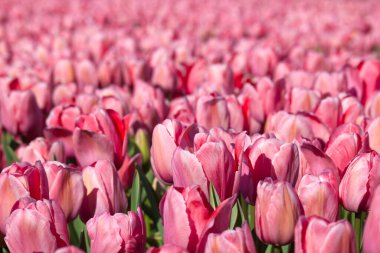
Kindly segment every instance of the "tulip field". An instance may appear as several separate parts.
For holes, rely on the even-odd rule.
[[[0,0],[0,253],[273,253],[380,253],[380,0],[69,0]]]

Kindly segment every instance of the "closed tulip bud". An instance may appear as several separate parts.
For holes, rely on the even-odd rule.
[[[317,106],[320,100],[321,95],[316,91],[315,90],[302,88],[294,87],[291,91],[289,95],[289,98],[287,106],[289,112],[294,113],[296,113],[302,111],[309,112],[313,112]]]
[[[83,60],[76,64],[76,75],[77,83],[80,85],[90,85],[97,86],[98,82],[97,78],[96,71],[94,64],[91,61],[87,60]]]
[[[75,219],[79,212],[82,202],[84,195],[84,187],[81,172],[80,170],[70,167],[58,162],[54,162],[50,161],[44,163],[44,167],[47,175],[49,186],[49,194],[50,198],[56,200],[60,205],[64,212],[65,216],[68,221]]]
[[[93,166],[88,166],[83,169],[82,175],[85,188],[85,193],[80,212],[80,216],[83,221],[87,221],[95,215],[99,215],[106,212],[113,214],[119,212],[123,212],[127,206],[127,200],[124,191],[113,163],[107,160],[101,160],[96,162]]]
[[[331,222],[336,220],[338,213],[338,208],[339,204],[338,193],[330,182],[331,173],[326,173],[319,176],[308,175],[304,175],[299,184],[297,191],[300,200],[302,204],[304,210],[305,216],[310,217],[308,216],[316,215],[326,219]]]
[[[368,253],[377,253],[380,247],[380,241],[378,240],[378,236],[380,233],[380,208],[379,210],[380,202],[380,187],[377,187],[370,205],[367,219],[366,220],[364,227],[363,240],[363,252]]]
[[[121,213],[117,213],[113,215],[107,212],[96,216],[88,221],[86,225],[91,242],[91,252],[96,253],[108,252],[113,253],[140,253],[145,252],[146,234],[144,217],[140,207],[137,213],[130,211],[126,214]]]
[[[228,109],[227,102],[225,98],[221,96],[211,95],[206,95],[199,98],[197,102],[196,111],[196,115],[197,123],[202,126],[208,129],[215,127],[220,127],[224,129],[228,129],[230,125],[230,115]]]
[[[363,105],[362,105],[357,97],[351,95],[347,95],[345,96],[340,96],[342,107],[342,121],[345,123],[356,123],[359,117],[364,115],[364,110]]]
[[[380,156],[375,151],[371,151],[373,152],[358,154],[348,166],[346,172],[343,177],[340,183],[339,188],[339,196],[342,203],[345,208],[350,211],[355,212],[364,211],[368,210],[371,201],[374,195],[373,195],[376,188],[380,183]]]
[[[256,250],[250,229],[247,223],[244,223],[242,227],[234,230],[227,230],[220,234],[210,234],[208,237],[205,250],[206,253],[212,253],[233,252],[256,253]]]
[[[8,247],[11,252],[44,252],[53,253],[57,248],[68,246],[69,244],[69,239],[66,220],[63,211],[55,201],[49,200],[41,200],[27,205],[26,207],[13,211],[7,221],[5,241]]]
[[[346,220],[342,220],[330,223],[322,218],[314,216],[308,218],[304,217],[301,217],[298,222],[295,229],[295,253],[322,253],[326,252],[337,253],[343,252],[352,253],[356,253],[355,235],[351,224]]]
[[[331,130],[335,129],[337,126],[341,124],[342,116],[342,108],[340,100],[338,97],[327,97],[323,99],[322,99],[318,105],[315,111],[315,115]]]
[[[288,182],[274,182],[270,177],[258,183],[255,209],[255,227],[256,233],[260,240],[266,243],[278,245],[283,245],[292,241],[294,236],[294,230],[299,216],[303,214],[302,207],[296,193],[292,187]]]
[[[164,232],[164,243],[178,246],[191,252],[203,252],[206,243],[207,237],[210,233],[220,233],[228,228],[231,210],[237,196],[222,201],[215,211],[213,211],[206,197],[197,185],[192,187],[180,188],[171,187],[161,201],[160,206],[160,211],[163,218]]]
[[[179,122],[175,120],[164,120],[163,124],[159,124],[154,128],[152,136],[151,157],[151,162],[154,173],[157,178],[161,181],[165,183],[173,183],[173,174],[171,166],[174,151],[179,144],[180,136],[182,134],[183,128]]]

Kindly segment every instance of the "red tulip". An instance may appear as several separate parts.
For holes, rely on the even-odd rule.
[[[316,215],[326,219],[331,222],[336,220],[338,214],[339,208],[338,210],[339,204],[338,193],[334,187],[330,182],[330,180],[334,180],[334,176],[330,173],[324,173],[319,176],[307,175],[309,174],[304,175],[299,184],[297,191],[298,196],[302,204],[304,210],[305,216],[310,217],[308,216]]]
[[[346,220],[342,220],[330,223],[324,219],[314,216],[308,218],[304,217],[300,218],[295,229],[295,253],[310,253],[329,252],[336,253],[340,252],[355,253],[356,249],[355,237],[353,229],[350,223]]]
[[[256,253],[256,250],[250,229],[247,223],[244,223],[242,228],[237,228],[234,230],[227,230],[220,234],[210,234],[208,237],[205,250],[206,253],[231,252],[237,252]]]
[[[126,252],[136,253],[145,252],[146,234],[144,217],[140,208],[139,207],[137,214],[130,211],[126,214],[118,213],[111,215],[107,212],[96,216],[88,221],[86,225],[91,242],[91,252],[97,253],[108,252],[113,253]]]
[[[49,252],[53,253],[56,249],[69,245],[69,239],[66,220],[63,212],[59,206],[55,201],[47,200],[41,200],[27,205],[26,207],[13,211],[7,221],[5,241],[8,247],[11,252]]]
[[[113,163],[107,160],[101,160],[96,162],[93,166],[88,166],[83,169],[82,175],[85,188],[85,193],[80,212],[81,220],[86,221],[95,216],[107,212],[113,214],[119,212],[123,212],[127,206],[127,202],[125,194],[119,178]]]
[[[363,252],[368,253],[376,253],[380,247],[380,241],[378,240],[378,236],[380,232],[380,214],[379,210],[380,200],[380,187],[377,187],[374,193],[374,196],[370,204],[368,215],[364,226],[363,239]]]
[[[170,187],[160,204],[160,210],[163,218],[164,232],[164,243],[178,246],[191,252],[203,252],[207,237],[211,233],[220,233],[228,227],[231,210],[235,200],[235,197],[230,198],[223,201],[221,203],[215,211],[213,211],[204,194],[197,185],[192,187],[182,188],[178,188]]]
[[[81,172],[80,170],[70,167],[58,162],[49,161],[44,163],[44,167],[47,175],[49,186],[49,194],[50,198],[56,200],[60,205],[64,212],[65,216],[68,221],[75,219],[79,212],[82,202],[84,195],[84,187]]]
[[[292,187],[288,182],[279,182],[275,183],[270,177],[264,180],[259,182],[257,189],[257,195],[255,207],[255,227],[256,233],[260,240],[264,242],[279,245],[283,245],[288,243],[294,238],[294,229],[299,216],[303,214],[302,207],[296,193]]]
[[[342,203],[345,208],[350,211],[355,212],[363,211],[368,210],[370,202],[374,196],[374,192],[376,188],[380,183],[380,156],[375,152],[373,151],[368,153],[363,153],[356,156],[348,166],[346,172],[343,177],[339,186],[339,196]]]

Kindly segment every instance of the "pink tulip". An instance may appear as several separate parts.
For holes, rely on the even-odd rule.
[[[84,187],[82,179],[81,171],[77,169],[70,167],[58,162],[49,161],[44,163],[44,167],[47,175],[49,186],[49,194],[50,198],[58,202],[64,212],[65,216],[68,221],[75,219],[79,212],[82,202],[84,195]]]
[[[16,151],[17,156],[19,157],[20,161],[31,163],[35,163],[37,161],[43,162],[48,160],[65,161],[64,146],[62,142],[55,142],[50,146],[45,138],[39,137],[32,141],[26,146],[20,146]]]
[[[198,124],[206,128],[206,129],[210,129],[214,127],[220,127],[224,129],[228,129],[230,125],[230,115],[229,113],[226,99],[224,97],[215,95],[206,95],[199,98],[197,102],[196,111],[196,119]]]
[[[294,185],[297,181],[299,166],[299,156],[297,146],[294,144],[286,143],[268,135],[264,135],[255,139],[255,140],[245,151],[246,158],[245,163],[243,159],[242,172],[240,186],[240,191],[249,203],[255,203],[257,185],[261,179],[262,181],[267,177],[271,177],[274,179],[282,181],[287,181]]]
[[[136,253],[145,252],[146,234],[144,217],[141,209],[139,208],[137,213],[130,211],[126,214],[121,213],[117,213],[113,215],[107,212],[96,216],[88,221],[86,225],[91,242],[91,252],[97,253],[108,252],[113,253],[126,252]]]
[[[373,119],[368,126],[367,130],[369,137],[369,144],[370,148],[374,150],[379,153],[380,151],[380,142],[378,137],[377,139],[377,137],[379,133],[380,121],[380,117],[377,117]]]
[[[213,211],[204,194],[197,185],[192,187],[180,188],[171,187],[161,201],[160,206],[160,211],[163,218],[164,232],[164,243],[178,246],[191,252],[203,252],[206,242],[207,236],[211,233],[220,233],[225,230],[228,226],[232,207],[235,201],[236,196],[221,202],[217,209]]]
[[[177,120],[182,123],[180,124],[186,125],[190,125],[195,123],[195,118],[193,106],[192,106],[188,97],[184,96],[185,97],[180,97],[176,98],[171,101],[168,116],[169,119],[173,119]]]
[[[59,206],[55,201],[47,200],[41,200],[28,204],[26,207],[14,210],[7,220],[5,241],[8,247],[11,252],[49,252],[53,253],[56,249],[69,245],[69,239],[66,220],[63,212]],[[32,236],[24,236],[26,235],[34,235]]]
[[[380,156],[376,152],[372,151],[373,152],[358,154],[348,166],[346,172],[343,177],[339,186],[339,196],[342,203],[345,208],[350,211],[355,212],[363,211],[368,210],[369,206],[374,195],[373,195],[376,188],[380,183]]]
[[[322,99],[318,105],[315,110],[315,115],[331,130],[335,129],[337,126],[341,124],[342,118],[342,108],[340,99],[337,97],[326,97]]]
[[[380,198],[380,189],[378,186],[374,192],[374,196],[370,204],[368,215],[364,226],[363,241],[363,252],[369,253],[373,253],[377,252],[380,246],[380,241],[379,241],[377,236],[380,232],[380,214],[379,210]]]
[[[66,84],[74,81],[75,76],[74,72],[74,68],[70,60],[64,59],[58,60],[54,67],[54,71],[53,73],[54,79],[54,83],[57,84]]]
[[[375,90],[379,89],[380,85],[379,76],[380,78],[380,62],[376,61],[369,60],[367,61],[362,61],[358,67],[359,71],[359,76],[365,87],[363,96],[362,101],[364,105],[371,97],[375,91]]]
[[[288,99],[286,107],[287,107],[289,112],[293,113],[302,112],[300,111],[309,112],[313,112],[317,107],[321,99],[321,95],[315,90],[295,87],[289,92],[289,99]]]
[[[205,250],[206,253],[231,252],[237,252],[256,253],[256,250],[250,229],[247,223],[244,223],[242,228],[237,228],[234,230],[227,230],[220,234],[210,234],[208,237]]]
[[[283,245],[288,243],[294,238],[294,229],[299,216],[303,214],[302,206],[298,198],[296,193],[292,187],[288,182],[273,182],[272,178],[268,178],[259,182],[257,189],[257,195],[255,207],[255,227],[256,233],[260,240],[264,242],[279,245]]]
[[[299,184],[297,191],[298,196],[300,200],[304,210],[305,216],[309,217],[315,215],[323,218],[331,222],[336,220],[338,213],[338,208],[339,204],[338,193],[329,180],[334,180],[332,173],[324,173],[319,176],[307,175],[309,174],[304,175]]]
[[[122,212],[126,209],[127,205],[126,197],[115,167],[112,162],[105,160],[101,160],[96,162],[93,166],[88,166],[84,168],[82,173],[84,188],[85,186],[85,193],[80,211],[80,216],[83,221],[86,221],[95,216],[107,212],[113,214],[118,212]]]
[[[316,216],[308,217],[301,217],[298,222],[295,229],[295,253],[310,253],[329,252],[336,253],[340,252],[355,253],[356,249],[355,237],[353,229],[350,223],[346,220],[342,220],[330,223],[323,219]]]
[[[8,167],[4,168],[0,174],[0,189],[4,194],[4,198],[0,198],[0,204],[2,207],[0,211],[0,230],[4,235],[5,229],[5,224],[6,218],[10,215],[12,208],[16,202],[20,199],[24,197],[30,197],[37,199],[49,198],[48,185],[47,177],[41,163],[37,162],[35,166],[33,166],[27,163],[15,163]]]
[[[87,60],[82,60],[75,65],[76,80],[79,86],[80,85],[88,85],[97,86],[98,81],[97,79],[96,70],[94,65],[91,61]]]

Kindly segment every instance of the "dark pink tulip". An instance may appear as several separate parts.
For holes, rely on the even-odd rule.
[[[206,128],[206,129],[210,129],[214,127],[220,127],[224,129],[228,129],[230,125],[230,114],[228,110],[227,102],[225,98],[221,96],[215,95],[206,95],[200,97],[197,102],[196,109],[196,119],[198,124]]]
[[[165,244],[167,245],[164,245],[159,248],[152,248],[148,249],[147,253],[187,253],[188,251],[178,246],[170,244]]]
[[[298,198],[296,193],[292,187],[288,182],[273,182],[272,178],[268,178],[259,182],[257,189],[257,195],[255,207],[255,227],[256,233],[260,240],[265,243],[269,243],[277,245],[283,245],[288,243],[293,240],[295,227],[299,216],[303,214],[302,206]]]
[[[315,216],[307,218],[303,217],[300,218],[295,229],[295,253],[318,253],[327,252],[338,253],[343,252],[352,253],[356,253],[355,235],[351,224],[346,220],[342,220],[330,223],[322,218]]]
[[[96,216],[88,221],[86,225],[91,242],[91,252],[98,253],[107,252],[114,253],[139,253],[145,252],[146,234],[144,217],[141,209],[139,208],[137,213],[130,211],[126,214],[121,213],[117,213],[113,215],[107,212]]]
[[[80,212],[81,220],[86,221],[95,216],[107,212],[113,214],[118,212],[122,212],[126,209],[127,205],[126,197],[115,167],[112,162],[105,160],[101,160],[96,162],[93,166],[88,166],[84,168],[82,173],[84,188],[85,186],[85,193]]]
[[[207,237],[211,233],[220,233],[228,227],[231,210],[235,200],[235,197],[230,198],[223,201],[221,203],[215,211],[213,211],[204,194],[198,186],[192,186],[194,187],[180,188],[171,187],[161,201],[160,206],[161,214],[163,218],[164,230],[164,243],[178,246],[188,250],[190,252],[203,252]]]
[[[367,153],[362,153],[357,155],[348,166],[339,186],[339,195],[341,202],[346,209],[353,212],[365,211],[368,210],[369,206],[374,195],[373,195],[376,188],[380,183],[380,156],[374,151]]]
[[[210,234],[208,237],[205,249],[205,253],[210,253],[233,252],[256,253],[256,249],[254,243],[248,223],[244,223],[242,227],[234,230],[227,230],[220,234]]]
[[[19,134],[23,135],[30,140],[41,135],[42,135],[42,130],[44,126],[42,110],[38,106],[35,96],[31,91],[24,90],[13,90],[7,91],[1,90],[0,101],[0,113],[2,126],[9,132],[14,135]]]
[[[5,229],[5,220],[10,214],[13,206],[18,200],[24,197],[30,197],[37,199],[49,198],[49,193],[47,177],[45,172],[40,162],[37,162],[35,166],[33,166],[27,163],[15,163],[8,167],[4,168],[0,174],[0,190],[4,193],[4,197],[0,199],[0,204],[2,208],[0,210],[0,230],[4,235]]]
[[[370,148],[376,151],[376,152],[380,152],[380,141],[378,137],[380,133],[379,131],[380,127],[380,117],[375,117],[370,123],[367,128],[367,130],[369,137],[369,144]]]
[[[330,182],[330,180],[334,180],[334,176],[330,173],[326,173],[319,176],[316,176],[307,174],[303,176],[298,186],[297,193],[303,207],[305,216],[310,217],[308,216],[316,215],[321,217],[331,222],[336,220],[338,213],[339,202],[338,193],[334,187]]]
[[[68,246],[69,244],[69,239],[66,221],[62,210],[56,202],[51,200],[41,200],[28,204],[26,207],[14,210],[7,220],[5,241],[8,247],[11,252],[46,252],[53,253],[57,248]],[[25,234],[32,235],[34,236],[25,236]]]
[[[157,178],[161,181],[165,183],[173,183],[173,174],[171,165],[174,152],[176,148],[179,144],[179,140],[183,130],[182,125],[178,121],[174,120],[166,120],[161,124],[159,124],[154,128],[152,136],[151,159],[152,168]]]
[[[374,196],[370,204],[368,215],[364,226],[363,241],[363,252],[368,253],[376,253],[380,247],[380,241],[378,240],[378,236],[380,232],[380,214],[379,210],[380,200],[380,189],[378,186],[374,192]]]
[[[81,250],[74,246],[67,246],[56,250],[54,253],[83,253],[85,252]]]
[[[82,178],[81,171],[72,167],[67,166],[64,164],[57,162],[50,161],[44,163],[44,167],[47,175],[49,186],[49,194],[50,198],[56,200],[60,205],[68,221],[75,219],[79,212],[82,202],[84,195],[84,187]]]
[[[282,181],[287,181],[294,185],[297,181],[299,166],[299,156],[297,147],[295,144],[285,143],[273,137],[264,135],[257,138],[253,142],[245,151],[246,159],[245,161],[243,157],[242,173],[240,185],[240,191],[249,203],[255,203],[257,185],[261,179],[262,181],[267,177],[271,177],[274,179]]]

